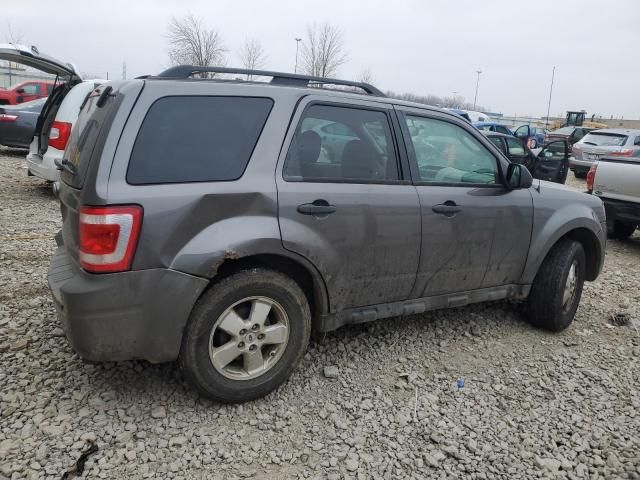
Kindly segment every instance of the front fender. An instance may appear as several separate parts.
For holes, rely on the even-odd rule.
[[[565,203],[561,208],[549,205],[535,205],[534,214],[534,221],[531,244],[526,264],[521,280],[521,284],[531,284],[534,280],[539,268],[549,252],[559,239],[573,232],[587,230],[594,238],[595,251],[591,254],[598,256],[595,260],[597,266],[596,273],[600,271],[604,257],[604,250],[606,239],[606,232],[591,205],[576,202]]]

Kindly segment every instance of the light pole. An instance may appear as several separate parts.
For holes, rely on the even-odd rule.
[[[477,78],[475,94],[474,99],[474,110],[476,109],[477,97],[478,93],[479,81],[480,75],[482,72],[481,70],[477,70],[476,72],[477,74]]]
[[[299,45],[302,40],[301,38],[295,38],[296,44],[296,53],[295,62],[294,73],[297,73],[298,57]]]
[[[550,107],[552,95],[553,86],[555,74],[555,66],[553,66],[551,83],[548,104],[548,108],[547,112],[546,125],[547,129],[549,126],[549,121]]]

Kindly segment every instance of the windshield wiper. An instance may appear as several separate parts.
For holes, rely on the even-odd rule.
[[[584,144],[593,145],[593,146],[597,146],[597,144],[592,142],[591,142],[586,141],[582,143]]]

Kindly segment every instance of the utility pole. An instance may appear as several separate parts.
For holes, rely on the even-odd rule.
[[[296,44],[296,51],[295,62],[294,73],[297,73],[298,59],[298,57],[299,45],[302,40],[301,38],[295,38]]]
[[[127,76],[126,69],[126,63],[127,62],[123,61],[122,72],[122,80],[126,80],[127,79],[126,74]]]
[[[483,72],[481,70],[477,70],[476,72],[477,74],[477,78],[475,94],[474,99],[474,112],[476,108],[476,107],[478,91],[480,74]]]
[[[547,116],[546,121],[546,126],[548,129],[549,123],[550,105],[551,103],[552,93],[554,81],[555,71],[555,66],[553,66],[551,83],[550,88],[548,104]]]

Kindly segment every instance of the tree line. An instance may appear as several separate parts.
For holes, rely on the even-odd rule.
[[[168,55],[171,65],[188,64],[198,66],[226,66],[230,59],[228,50],[225,45],[220,31],[207,27],[201,19],[191,15],[180,18],[173,17],[169,23],[167,36],[169,41]],[[313,76],[331,78],[337,76],[340,67],[347,62],[348,56],[344,42],[344,36],[341,29],[328,23],[308,25],[304,37],[300,41],[300,69],[302,73]],[[242,67],[249,70],[259,70],[267,68],[269,60],[263,47],[256,38],[247,37],[236,56]],[[399,93],[388,91],[387,95],[394,98],[447,108],[473,109],[473,104],[465,101],[464,97],[457,95],[446,97],[431,95],[422,96],[410,93]],[[370,69],[366,69],[359,73],[357,80],[364,83],[374,83],[373,75]],[[212,77],[217,74],[209,73],[202,76]],[[484,110],[484,107],[477,106],[476,110]],[[251,80],[252,75],[247,75],[247,80]]]

